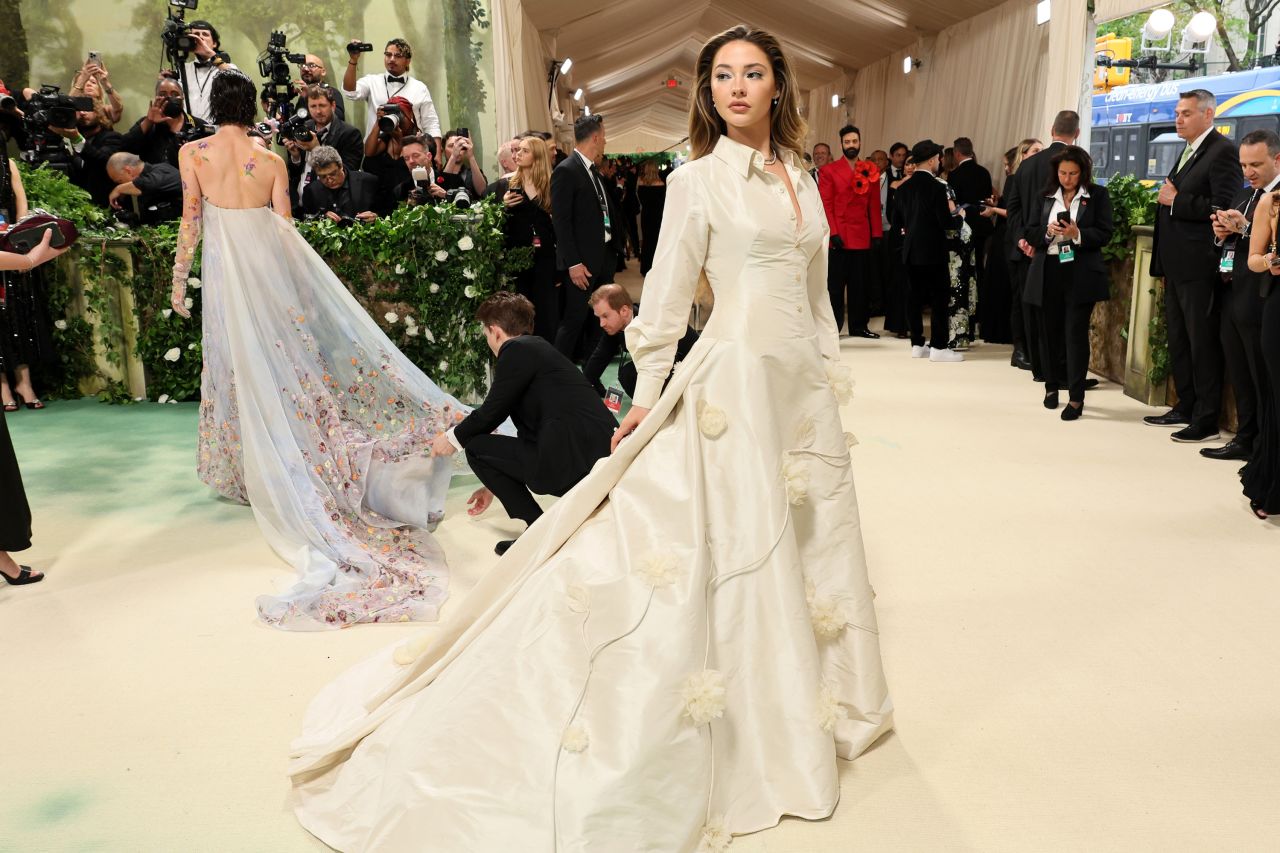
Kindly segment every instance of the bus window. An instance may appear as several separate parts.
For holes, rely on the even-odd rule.
[[[1108,140],[1105,132],[1100,130],[1092,135],[1090,142],[1090,156],[1094,166],[1095,177],[1106,177],[1110,174],[1109,170],[1108,149]]]
[[[1112,177],[1126,174],[1125,140],[1126,136],[1126,129],[1118,127],[1109,130],[1109,164],[1107,170],[1107,174]]]
[[[1139,126],[1126,128],[1126,163],[1124,173],[1139,176],[1143,173],[1145,166],[1146,153],[1143,143],[1144,129]]]
[[[1238,137],[1237,141],[1252,132],[1259,130],[1269,130],[1273,132],[1280,132],[1280,116],[1270,115],[1242,118],[1238,120],[1237,129]]]
[[[1173,171],[1186,147],[1186,143],[1173,131],[1162,133],[1151,140],[1147,149],[1147,177],[1153,179],[1162,179],[1166,177]]]

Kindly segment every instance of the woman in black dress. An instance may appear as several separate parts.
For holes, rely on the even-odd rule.
[[[495,181],[493,193],[502,199],[507,211],[504,229],[507,248],[533,247],[534,253],[533,264],[516,275],[515,284],[517,292],[529,299],[535,308],[534,334],[553,343],[560,320],[556,262],[556,239],[551,213],[551,154],[539,136],[526,134],[520,138],[513,152],[517,166],[513,176]]]
[[[43,579],[43,573],[35,572],[28,566],[19,566],[10,553],[30,548],[31,528],[31,516],[16,458],[4,415],[0,412],[0,574],[9,585],[21,585],[37,582]],[[29,272],[47,261],[64,253],[66,249],[52,249],[50,245],[51,233],[46,233],[43,242],[24,255],[0,251],[0,275],[15,272]]]
[[[657,160],[649,158],[640,167],[640,173],[637,183],[637,198],[640,208],[640,229],[641,233],[640,270],[642,276],[647,274],[652,265],[665,205],[666,186],[661,177]]]
[[[1277,249],[1277,215],[1280,211],[1280,193],[1271,192],[1264,195],[1257,205],[1250,240],[1248,265],[1251,271],[1266,274],[1261,285],[1263,298],[1261,343],[1269,387],[1265,389],[1259,421],[1259,435],[1249,462],[1241,471],[1243,490],[1253,514],[1261,519],[1280,516],[1280,268]]]
[[[22,402],[29,409],[43,409],[44,405],[37,396],[32,383],[31,368],[55,361],[52,326],[48,313],[46,285],[43,274],[30,272],[24,263],[0,272],[0,286],[5,290],[5,298],[0,300],[0,399],[6,412],[16,412]],[[15,165],[0,148],[0,209],[9,225],[27,214],[27,202],[20,176]]]
[[[979,326],[982,339],[987,342],[1005,344],[1011,342],[1011,285],[1005,248],[1008,244],[1007,212],[1003,206],[1003,197],[994,194],[980,214],[993,222],[994,229],[987,242],[991,249],[986,260],[986,275],[978,296],[979,316]],[[1016,146],[1005,153],[1003,160],[1004,173],[1006,186],[1012,174],[1018,151]]]

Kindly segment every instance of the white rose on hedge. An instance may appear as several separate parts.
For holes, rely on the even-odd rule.
[[[430,329],[423,327],[423,333],[424,337],[431,343],[435,343],[435,338]]]
[[[200,278],[188,278],[188,286],[193,289],[199,289],[203,286]]]
[[[471,237],[464,235],[458,242],[458,248],[464,251],[468,251],[474,248],[474,243]]]
[[[161,314],[164,319],[169,319],[173,313],[171,309],[166,308],[162,310]]]
[[[157,401],[158,404],[164,404],[168,402],[169,398],[169,394],[162,394]]]
[[[439,363],[438,368],[441,373],[446,372],[449,368],[449,363],[445,360],[441,360]]]
[[[170,362],[174,362],[178,361],[181,355],[181,350],[177,347],[173,347],[164,354],[163,359]]]
[[[445,250],[440,250],[435,253],[435,260],[441,262],[446,261],[449,257],[449,253]]]
[[[398,318],[397,314],[393,312],[388,312],[384,315],[384,319],[389,323],[393,324],[397,322]]]
[[[473,286],[469,285],[464,288],[464,295],[468,298],[476,298],[477,292]]]
[[[184,307],[189,310],[193,307],[194,303],[193,299],[190,297],[184,298]]]
[[[56,329],[61,330],[65,330],[67,327],[67,321],[59,319],[54,324]]]
[[[187,348],[189,351],[197,349],[196,348],[196,343],[192,342],[193,343],[189,343]]]
[[[401,264],[397,264],[395,268],[395,273],[398,275],[402,275],[405,273],[405,269]]]
[[[476,274],[472,269],[468,268],[463,270],[463,276],[469,280],[474,280]]]
[[[429,287],[429,293],[434,294],[439,293],[440,287],[437,283],[432,283]]]
[[[418,326],[409,326],[406,331],[406,335],[413,337],[417,336],[419,332]]]

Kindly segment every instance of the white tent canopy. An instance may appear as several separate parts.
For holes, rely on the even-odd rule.
[[[676,144],[686,136],[688,102],[696,53],[708,37],[742,22],[777,34],[795,67],[813,140],[833,142],[836,130],[849,119],[861,125],[867,142],[884,147],[891,138],[909,142],[926,135],[946,141],[960,134],[973,136],[989,164],[1018,137],[1045,132],[1046,117],[1064,107],[1079,108],[1086,103],[1085,73],[1092,48],[1091,23],[1084,0],[1052,0],[1051,24],[1036,26],[1036,0],[845,0],[838,2],[755,0],[495,0],[498,84],[516,92],[499,103],[499,137],[530,127],[553,127],[563,137],[584,104],[606,118],[610,153],[660,150]],[[550,95],[548,74],[556,60],[572,58],[573,66]],[[902,57],[908,54],[925,60],[918,73],[902,75]],[[1108,0],[1107,8],[1142,7],[1142,0]],[[583,102],[575,104],[571,93],[583,88]],[[680,85],[666,88],[669,77]]]

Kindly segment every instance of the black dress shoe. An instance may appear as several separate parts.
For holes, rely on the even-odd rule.
[[[1014,350],[1010,361],[1011,366],[1024,370],[1032,370],[1031,363],[1025,354],[1019,350]]]
[[[1058,408],[1060,402],[1059,399],[1059,392],[1055,390],[1051,392],[1047,392],[1044,398],[1043,403],[1044,407],[1051,410]]]
[[[1171,437],[1174,441],[1184,443],[1193,443],[1216,439],[1220,436],[1217,427],[1191,425],[1173,433]]]
[[[496,544],[494,549],[496,554],[500,556],[504,555],[508,551],[511,546],[515,544],[515,539],[511,540],[506,540],[500,541]]]
[[[1084,406],[1082,401],[1079,407],[1074,406],[1069,403],[1062,411],[1060,416],[1063,421],[1073,421],[1081,417]]]
[[[1099,384],[1099,380],[1095,378],[1086,378],[1084,385],[1085,390],[1090,390],[1096,388]]]
[[[1233,439],[1222,447],[1216,448],[1204,448],[1199,451],[1202,456],[1210,459],[1247,461],[1251,456],[1251,447],[1238,443],[1236,439]]]
[[[1143,418],[1145,424],[1155,426],[1169,426],[1190,425],[1190,418],[1182,414],[1176,410],[1172,410],[1160,416],[1147,416]]]
[[[857,337],[869,339],[879,339],[880,335],[871,331],[864,327],[863,329],[857,330],[850,333],[850,337]]]

